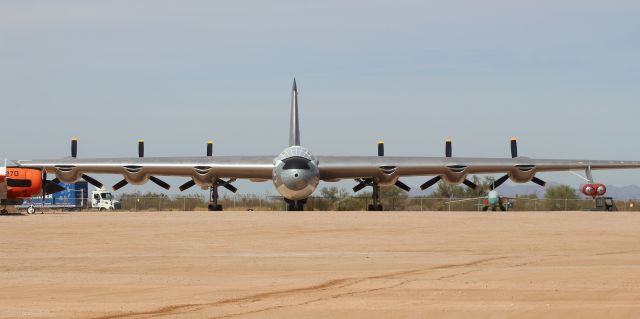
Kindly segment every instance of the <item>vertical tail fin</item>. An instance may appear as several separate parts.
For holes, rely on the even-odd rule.
[[[295,78],[294,78],[292,90],[291,113],[290,123],[290,127],[289,146],[299,146],[301,142],[300,141],[299,119],[298,108],[298,102],[297,100],[298,92]]]

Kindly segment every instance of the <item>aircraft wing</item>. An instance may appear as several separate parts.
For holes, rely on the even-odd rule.
[[[321,181],[335,181],[345,179],[374,178],[383,178],[393,175],[398,177],[407,176],[436,176],[463,170],[467,174],[482,174],[505,173],[520,169],[533,170],[537,173],[545,172],[579,170],[624,169],[640,168],[640,161],[565,160],[533,159],[524,157],[510,158],[413,157],[348,156],[318,156],[318,165]],[[87,159],[69,158],[53,160],[19,160],[15,161],[19,166],[43,168],[49,173],[54,173],[60,176],[66,171],[72,171],[74,176],[92,173],[130,175],[138,174],[150,176],[181,176],[195,178],[205,175],[221,178],[246,179],[257,181],[273,180],[274,156],[223,156],[203,157],[159,157],[105,158]]]
[[[55,173],[60,170],[73,169],[74,173],[83,174],[91,173],[104,174],[125,174],[133,171],[149,175],[168,176],[179,176],[192,177],[200,174],[205,170],[212,173],[219,178],[232,178],[258,180],[272,180],[273,161],[276,156],[223,156],[203,157],[162,157],[102,158],[90,159],[70,158],[51,160],[14,160],[19,166],[45,168],[48,173]]]
[[[640,161],[575,160],[533,159],[524,157],[510,158],[474,158],[452,157],[411,157],[371,156],[351,157],[329,156],[319,156],[319,167],[322,180],[333,180],[377,177],[392,172],[398,176],[430,176],[446,174],[453,170],[463,170],[469,174],[483,174],[506,173],[519,169],[535,169],[535,172],[548,172],[592,169],[592,170],[615,169],[635,169],[640,168]]]

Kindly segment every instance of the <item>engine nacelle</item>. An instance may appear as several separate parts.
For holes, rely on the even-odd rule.
[[[142,185],[149,181],[150,175],[144,171],[144,167],[140,166],[135,166],[125,166],[125,171],[123,174],[123,176],[128,183],[134,185]]]
[[[211,186],[213,182],[217,180],[217,178],[214,174],[212,167],[206,166],[198,166],[193,168],[194,172],[192,177],[194,182],[199,186],[203,188],[206,188]]]
[[[451,185],[456,185],[460,184],[467,178],[468,174],[466,171],[467,166],[461,165],[449,165],[447,173],[441,176],[442,180]]]
[[[382,166],[378,169],[380,169],[380,173],[375,176],[375,180],[377,181],[379,186],[387,187],[392,186],[396,183],[400,176],[397,171],[397,166]]]
[[[511,181],[515,183],[527,183],[532,181],[535,176],[536,172],[536,167],[532,165],[518,165],[507,173]]]
[[[606,186],[603,184],[594,183],[590,183],[588,184],[582,185],[580,189],[581,189],[582,194],[595,198],[595,197],[602,196],[606,194],[607,190]]]
[[[69,184],[75,183],[80,180],[82,175],[75,166],[56,166],[54,170],[57,179],[64,183]]]

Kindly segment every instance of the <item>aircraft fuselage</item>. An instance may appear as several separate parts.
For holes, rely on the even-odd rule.
[[[291,200],[303,200],[309,197],[316,189],[320,181],[320,176],[318,166],[318,161],[308,149],[300,146],[291,146],[284,150],[279,156],[274,159],[273,182],[276,189],[284,198]]]

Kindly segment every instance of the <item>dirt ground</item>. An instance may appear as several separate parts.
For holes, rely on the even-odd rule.
[[[304,318],[427,318],[640,318],[640,213],[374,213],[359,212],[349,213],[178,212],[166,213],[80,213],[0,216],[0,318]]]

